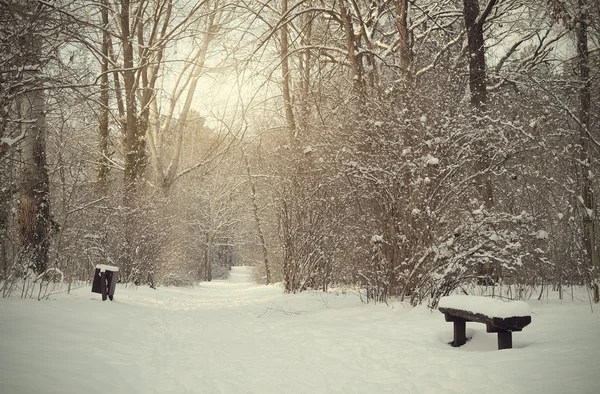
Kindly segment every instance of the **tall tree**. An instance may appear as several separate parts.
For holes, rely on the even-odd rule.
[[[405,72],[407,80],[412,80],[411,69],[410,69],[412,62],[412,55],[410,43],[410,34],[408,22],[408,10],[409,0],[393,0],[397,15],[395,21],[396,27],[398,31],[400,65],[401,69]]]
[[[248,158],[244,150],[243,157],[246,171],[250,185],[253,214],[256,226],[257,232],[263,256],[263,260],[265,269],[266,283],[268,286],[271,282],[271,270],[269,264],[268,253],[266,243],[259,213],[255,183],[252,177],[251,170]]]
[[[124,273],[127,278],[139,283],[143,271],[152,272],[152,267],[139,267],[140,263],[136,257],[139,249],[139,240],[135,237],[136,215],[140,214],[140,195],[148,160],[147,145],[153,155],[156,171],[160,176],[161,184],[167,188],[172,184],[179,159],[181,138],[178,139],[175,156],[169,169],[163,171],[161,153],[154,138],[155,132],[149,123],[157,124],[160,118],[157,102],[160,98],[158,82],[165,65],[164,60],[169,46],[178,40],[184,32],[196,31],[197,22],[208,15],[211,20],[215,18],[210,5],[220,9],[220,0],[205,0],[190,4],[177,4],[175,0],[160,2],[145,0],[134,2],[127,0],[120,0],[116,2],[111,2],[109,20],[116,20],[115,24],[111,26],[111,34],[119,38],[120,48],[115,52],[110,44],[111,61],[116,69],[115,79],[116,97],[119,108],[122,131],[122,151],[124,159],[123,196],[125,236]],[[174,110],[185,87],[190,87],[185,104],[181,123],[185,123],[185,117],[189,111],[198,78],[198,69],[202,69],[206,51],[203,45],[193,62],[192,73],[183,86],[177,84],[171,106]],[[173,115],[172,110],[166,118],[167,128]],[[206,36],[211,37],[214,29],[210,25]]]
[[[479,0],[464,0],[464,11],[465,27],[467,32],[469,71],[470,102],[476,112],[486,111],[487,99],[486,66],[485,53],[484,24],[488,16],[497,2],[497,0],[489,0],[485,9],[480,13]],[[492,180],[488,173],[479,177],[480,188],[480,192],[485,205],[489,209],[493,207],[494,201]],[[482,150],[482,157],[479,161],[477,170],[484,172],[489,165],[489,159],[485,152],[486,147],[480,147]],[[476,113],[478,118],[480,113]],[[476,124],[479,123],[476,119]]]
[[[148,144],[156,178],[156,182],[166,193],[178,177],[200,167],[202,162],[197,162],[182,171],[179,171],[183,146],[183,131],[186,126],[198,88],[199,81],[206,71],[205,64],[211,46],[223,24],[227,12],[222,1],[207,1],[204,5],[199,23],[201,27],[196,39],[201,41],[197,48],[185,62],[185,64],[178,74],[170,96],[167,101],[166,109],[161,112],[160,99],[160,92],[156,91],[149,104],[150,110],[150,123],[147,136]],[[168,166],[165,165],[167,161],[166,152],[163,145],[163,136],[169,133],[174,133],[175,137],[172,152]],[[178,119],[176,112],[179,108]]]
[[[574,31],[576,47],[575,66],[578,85],[578,100],[579,110],[577,114],[569,109],[565,104],[561,103],[575,123],[579,141],[579,153],[577,162],[579,182],[577,198],[581,213],[583,231],[582,238],[594,302],[600,302],[600,286],[599,282],[600,268],[597,227],[599,218],[597,211],[598,207],[592,181],[593,173],[593,165],[596,159],[594,153],[600,152],[600,139],[594,137],[592,120],[592,77],[590,63],[589,39],[590,27],[595,27],[600,32],[596,25],[600,19],[600,6],[593,7],[595,2],[586,0],[548,0],[553,14],[554,18],[564,23],[567,30]]]
[[[294,146],[297,135],[296,123],[292,105],[291,84],[292,75],[289,68],[289,44],[288,40],[289,30],[288,0],[281,0],[281,16],[282,14],[280,33],[280,46],[281,66],[283,99],[285,108],[285,113],[290,144]]]
[[[599,269],[598,262],[599,258],[598,254],[596,226],[598,221],[597,210],[594,192],[591,186],[591,169],[593,153],[590,116],[591,104],[591,94],[590,55],[588,45],[588,29],[590,13],[587,8],[591,6],[586,0],[578,0],[575,28],[577,47],[577,57],[579,81],[579,105],[580,105],[578,126],[581,146],[580,165],[581,187],[581,202],[583,206],[584,243],[586,251],[586,256],[590,270],[593,299],[595,303],[600,302],[600,292],[598,280]]]
[[[98,178],[102,189],[104,188],[109,168],[108,164],[109,154],[109,113],[110,109],[109,104],[109,63],[110,57],[109,49],[111,45],[111,40],[109,26],[109,8],[108,0],[102,0],[100,7],[102,35],[101,50],[101,64],[99,112],[100,112],[98,129],[99,149],[99,155]]]
[[[480,12],[479,4],[479,0],[464,0],[464,10],[465,26],[467,31],[469,70],[469,84],[471,96],[471,104],[478,109],[484,109],[487,101],[486,74],[485,48],[484,33],[484,24],[488,16],[497,2],[497,0],[489,0],[487,5],[483,12]]]
[[[30,26],[26,33],[20,37],[19,46],[21,53],[18,66],[23,71],[23,81],[26,87],[19,99],[20,112],[24,139],[21,145],[22,169],[22,177],[19,201],[19,230],[22,244],[29,259],[31,268],[38,274],[44,273],[47,267],[48,258],[50,223],[50,203],[48,170],[46,164],[46,136],[45,95],[41,76],[43,64],[42,53],[42,40],[35,28],[44,16],[45,7],[34,2],[27,2],[21,15],[29,23],[24,26]]]

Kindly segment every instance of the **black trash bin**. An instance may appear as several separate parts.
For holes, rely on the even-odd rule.
[[[114,266],[106,265],[96,265],[92,286],[92,292],[102,294],[102,300],[105,301],[107,296],[112,302],[117,282],[119,268]]]

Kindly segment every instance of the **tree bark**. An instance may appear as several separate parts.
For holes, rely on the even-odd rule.
[[[108,72],[109,68],[109,45],[110,35],[108,31],[108,25],[109,21],[108,14],[108,4],[107,0],[103,0],[100,6],[103,30],[102,35],[102,49],[100,93],[100,112],[98,134],[100,156],[99,154],[98,178],[102,191],[105,187],[106,178],[109,172],[108,161],[109,151],[108,153],[109,131],[109,101],[108,90],[109,76]]]
[[[464,0],[464,11],[465,25],[467,32],[469,63],[469,84],[471,96],[471,103],[474,108],[484,111],[487,100],[486,87],[486,72],[485,53],[483,27],[486,19],[497,0],[490,0],[484,12],[481,15],[478,0]]]
[[[209,282],[212,281],[212,268],[213,252],[214,234],[210,231],[206,231],[206,241],[207,245],[205,257],[204,276],[204,280]]]
[[[134,65],[135,58],[133,42],[136,30],[143,28],[137,16],[131,14],[132,8],[130,0],[121,0],[121,13],[120,17],[121,33],[121,41],[123,57],[123,84],[125,100],[125,119],[123,141],[124,169],[124,186],[123,195],[125,235],[124,266],[124,277],[138,284],[142,283],[145,274],[143,270],[150,267],[141,267],[137,250],[139,245],[136,244],[137,210],[139,202],[140,185],[146,162],[146,132],[148,128],[149,110],[148,99],[152,93],[145,90],[141,93],[138,88],[138,70]],[[142,101],[139,115],[137,99],[139,94]]]
[[[340,15],[346,38],[347,56],[351,66],[353,86],[355,91],[359,96],[361,104],[364,100],[364,88],[363,81],[362,64],[358,54],[358,47],[355,40],[356,35],[355,34],[353,25],[350,14],[346,7],[345,0],[338,0],[338,4],[340,8]]]
[[[410,46],[410,40],[408,26],[408,0],[395,0],[394,5],[396,9],[397,16],[395,22],[399,35],[399,47],[400,67],[406,74],[406,78],[409,82],[412,79],[410,67],[412,63],[412,52]]]
[[[130,14],[130,0],[121,0],[121,39],[123,50],[123,66],[125,97],[125,101],[126,121],[123,145],[125,160],[124,179],[125,183],[125,193],[134,195],[136,183],[141,172],[142,162],[141,158],[145,155],[145,147],[144,141],[145,133],[141,135],[139,132],[143,124],[138,124],[136,96],[137,86],[134,64],[134,60],[133,37],[130,28],[131,19]]]
[[[244,152],[244,159],[246,166],[247,173],[251,188],[251,198],[252,200],[254,217],[257,228],[257,231],[263,255],[264,264],[265,268],[266,279],[266,283],[268,286],[271,282],[271,273],[268,258],[268,253],[259,215],[259,211],[257,202],[255,185],[251,175],[250,166],[247,157]]]
[[[293,111],[290,88],[291,83],[290,80],[291,78],[289,70],[288,47],[289,47],[288,40],[288,27],[286,22],[288,9],[288,0],[281,0],[282,14],[283,22],[281,28],[281,60],[282,82],[282,91],[288,128],[290,143],[293,147],[296,136],[296,126]]]
[[[301,56],[299,60],[300,70],[300,74],[302,77],[302,96],[300,106],[300,128],[304,134],[308,135],[309,131],[309,104],[311,84],[310,85],[311,76],[312,58],[311,49],[307,49],[304,52],[304,57]],[[305,24],[306,26],[304,34],[302,36],[302,45],[310,48],[311,42],[313,19],[313,14],[307,14]]]
[[[139,138],[140,123],[138,124],[136,93],[137,89],[136,72],[134,68],[134,59],[133,38],[131,30],[131,5],[129,0],[121,0],[121,13],[120,17],[121,33],[121,41],[123,56],[123,84],[125,99],[125,121],[123,133],[124,177],[123,204],[125,208],[124,215],[125,238],[123,255],[124,261],[124,277],[137,285],[141,283],[141,270],[138,263],[135,251],[136,247],[135,242],[135,214],[138,198],[138,181],[141,174],[141,163],[140,159],[145,153],[145,147],[143,143],[143,136]]]
[[[480,12],[478,0],[464,0],[464,16],[467,33],[469,64],[469,86],[471,95],[470,100],[472,107],[479,116],[481,112],[486,112],[487,98],[486,73],[485,50],[484,42],[483,27],[487,17],[498,0],[490,0],[483,12]],[[479,193],[487,209],[492,209],[494,205],[493,187],[491,178],[487,171],[490,161],[485,150],[487,148],[483,142],[478,148],[482,151],[481,157],[478,161],[476,171],[481,172],[481,176],[478,177],[478,185]],[[481,127],[479,121],[475,121],[474,126]]]
[[[50,214],[49,179],[46,164],[46,152],[45,148],[46,134],[45,107],[45,91],[37,86],[28,86],[26,91],[20,99],[22,115],[24,122],[22,126],[25,130],[25,139],[22,144],[22,153],[23,171],[19,203],[19,232],[22,245],[30,259],[30,266],[38,275],[46,271],[48,258],[50,225],[51,221]],[[41,49],[38,44],[33,44],[35,53],[25,66],[26,80],[36,83],[39,71],[39,54]],[[32,41],[36,40],[32,36]]]

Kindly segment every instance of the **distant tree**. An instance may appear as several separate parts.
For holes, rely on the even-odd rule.
[[[596,199],[597,190],[594,190],[592,179],[598,154],[600,150],[600,139],[598,133],[594,133],[592,119],[592,99],[591,94],[593,89],[589,45],[590,26],[597,27],[600,20],[600,9],[596,2],[584,0],[571,1],[567,0],[549,0],[554,17],[564,24],[566,28],[573,31],[575,35],[576,51],[576,63],[574,68],[578,77],[578,102],[579,110],[577,114],[565,107],[574,122],[579,136],[579,152],[578,163],[579,191],[576,198],[580,209],[583,227],[583,245],[585,249],[585,258],[588,267],[593,300],[596,303],[600,302],[600,290],[599,277],[600,273],[599,238],[598,227],[600,223],[598,213],[598,203]]]
[[[268,286],[272,280],[271,269],[269,263],[267,247],[263,230],[262,222],[259,213],[259,209],[257,199],[257,195],[255,183],[252,177],[252,173],[249,161],[245,151],[243,153],[243,157],[249,184],[250,184],[251,197],[254,220],[256,224],[256,228],[257,234],[261,248],[263,257],[266,283]]]
[[[574,22],[577,47],[577,57],[579,81],[579,103],[580,107],[577,127],[579,132],[581,144],[580,170],[581,182],[581,196],[580,200],[583,210],[582,214],[584,229],[584,243],[586,251],[586,256],[590,268],[591,286],[594,303],[600,303],[600,286],[599,281],[600,269],[598,241],[598,232],[597,228],[599,224],[598,207],[594,191],[591,185],[592,181],[592,165],[594,154],[600,153],[600,140],[593,137],[591,126],[591,95],[592,85],[590,69],[590,53],[588,43],[588,27],[590,23],[591,13],[588,8],[591,7],[591,3],[583,0],[578,0]]]

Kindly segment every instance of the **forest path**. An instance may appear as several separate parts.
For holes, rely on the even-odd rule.
[[[280,286],[270,286],[260,285],[250,282],[251,267],[243,266],[239,267],[232,267],[229,278],[222,280],[214,280],[210,282],[203,282],[193,287],[160,287],[155,291],[142,287],[128,291],[117,288],[114,301],[120,303],[165,309],[176,311],[181,310],[208,310],[239,307],[241,306],[256,305],[260,306],[271,299],[279,298],[282,293]]]
[[[245,285],[251,284],[250,279],[252,267],[246,266],[241,266],[235,267],[235,266],[231,268],[230,276],[223,282],[228,283],[243,284],[247,284]],[[219,282],[214,282],[217,283]]]

